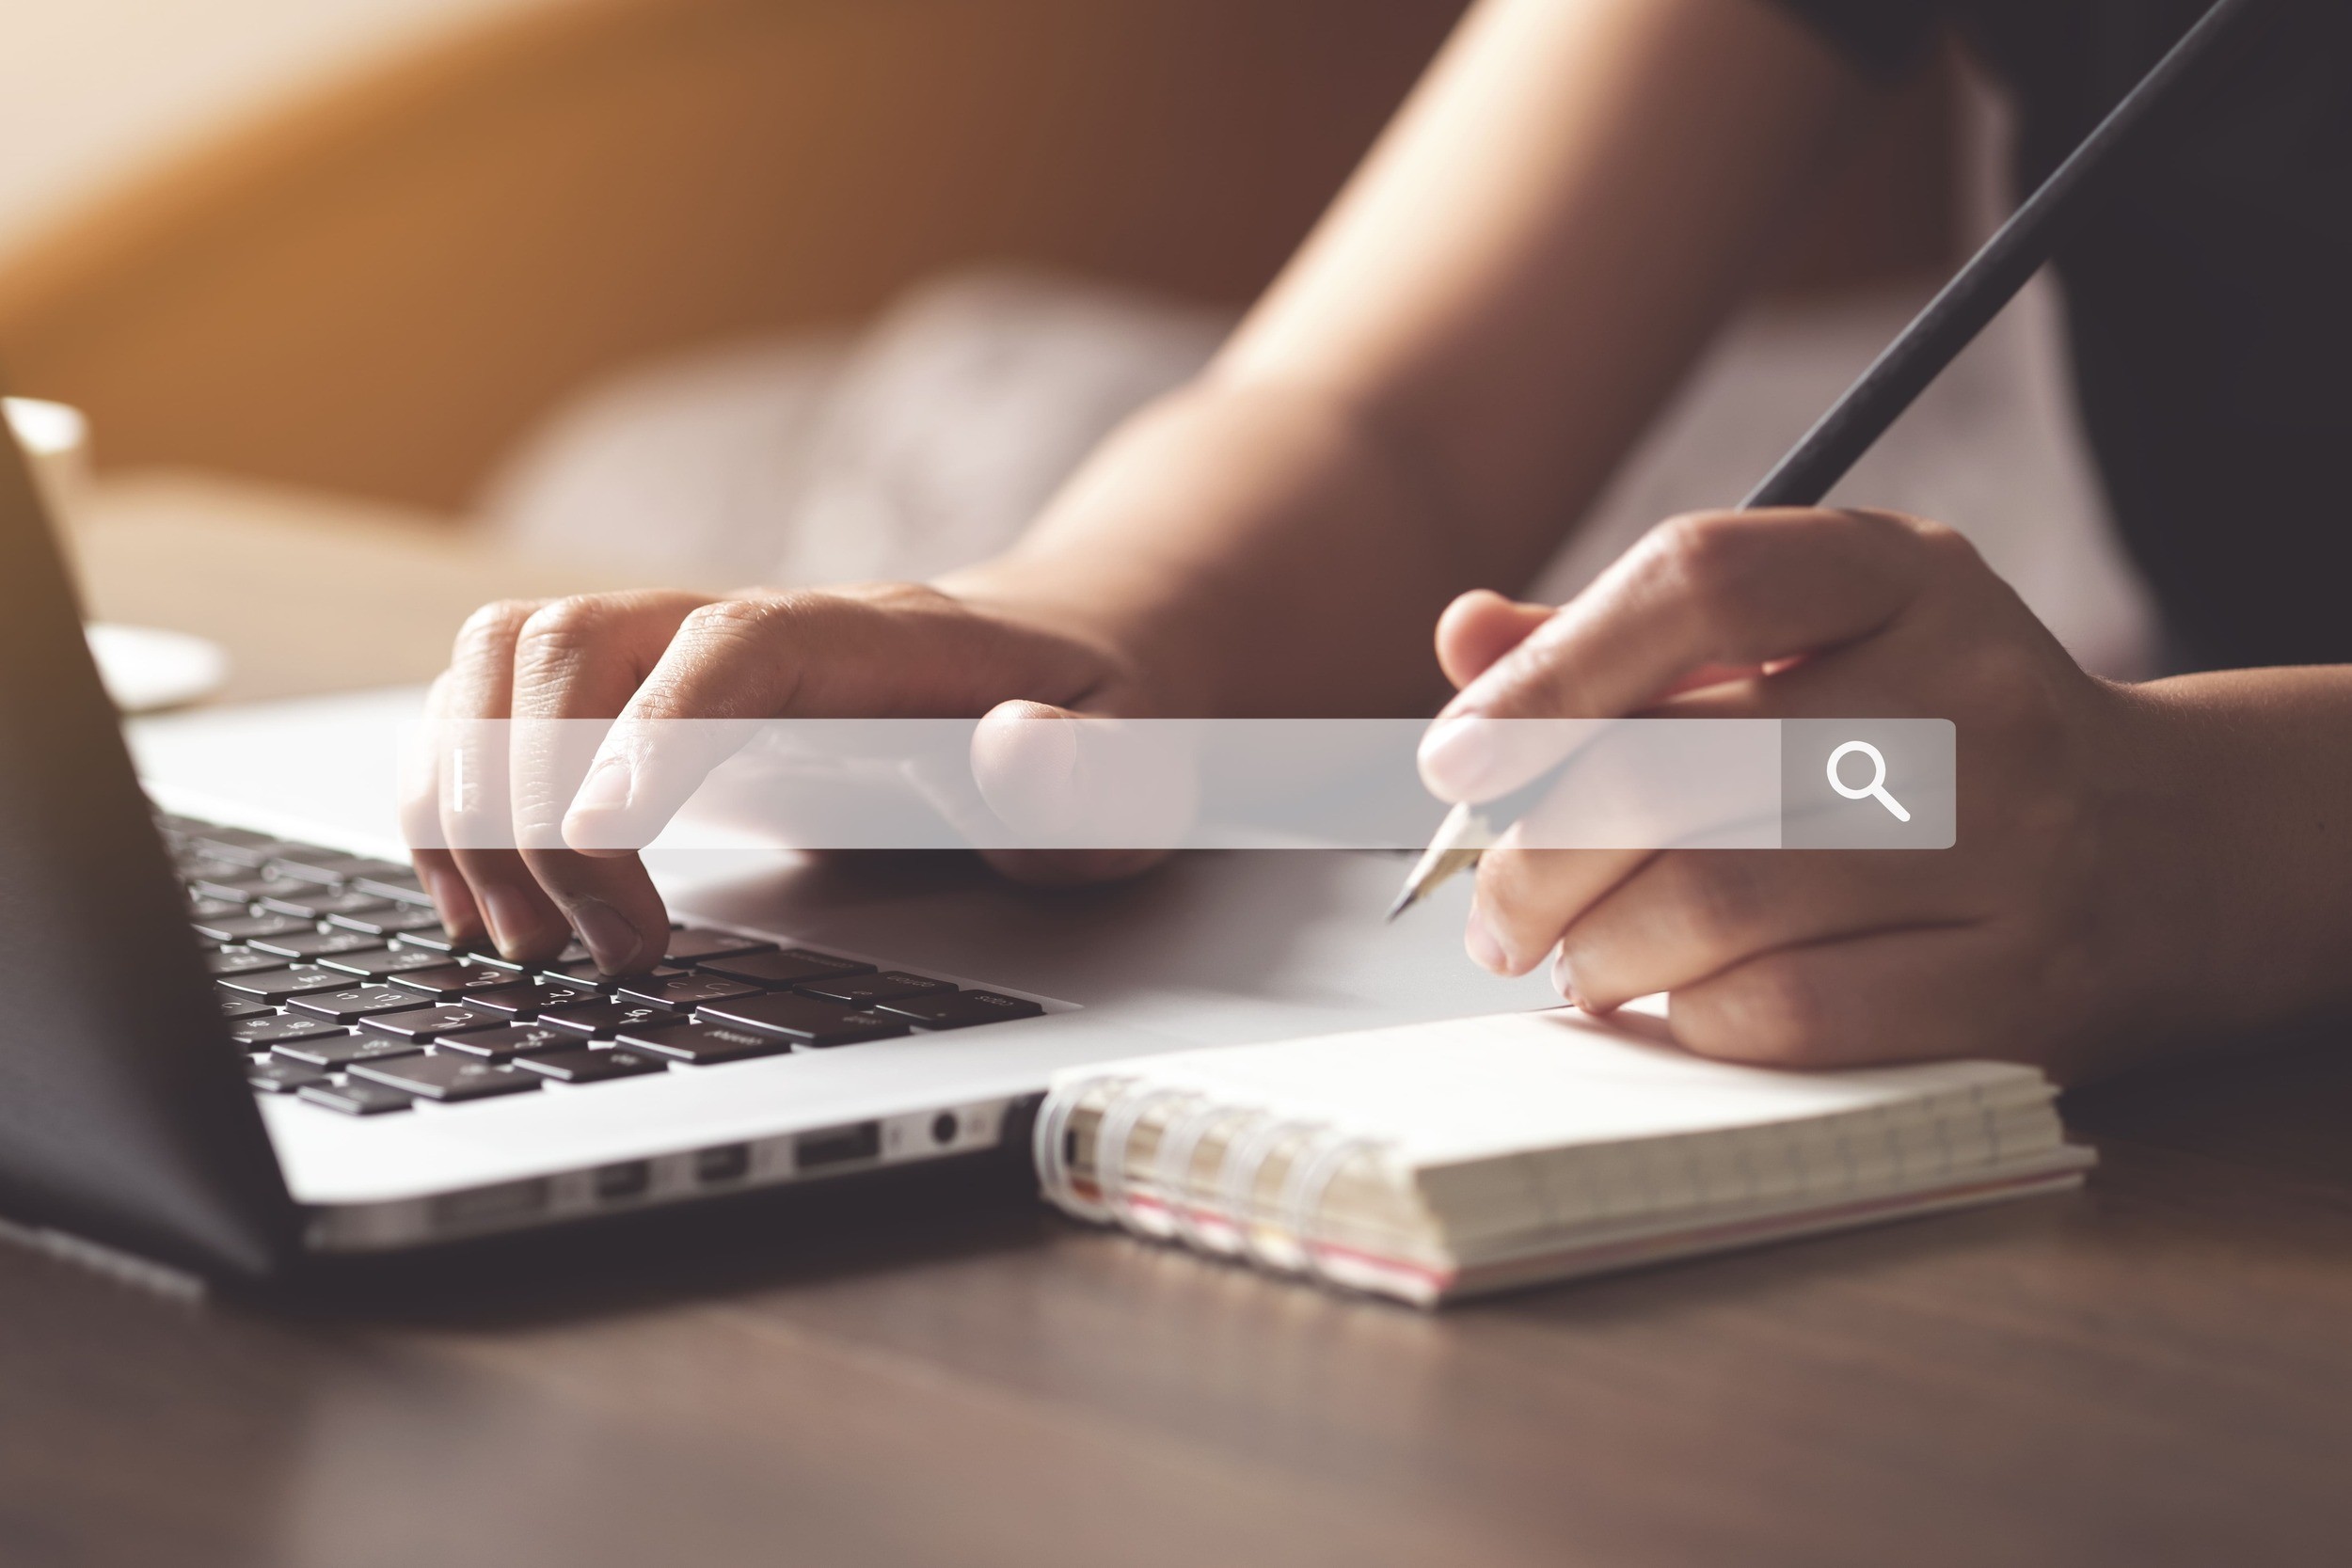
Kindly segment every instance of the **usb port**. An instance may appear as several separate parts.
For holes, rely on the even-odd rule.
[[[881,1150],[881,1127],[878,1121],[868,1121],[851,1126],[802,1134],[795,1145],[795,1169],[805,1171],[824,1166],[875,1158]]]
[[[650,1182],[650,1164],[640,1160],[600,1167],[593,1173],[594,1189],[598,1199],[609,1201],[641,1196],[648,1189]]]
[[[750,1163],[750,1147],[744,1143],[710,1148],[698,1151],[695,1157],[695,1169],[698,1179],[706,1184],[739,1180],[747,1173]]]

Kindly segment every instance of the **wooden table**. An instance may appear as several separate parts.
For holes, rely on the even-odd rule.
[[[44,1258],[0,1247],[0,1563],[321,1568],[833,1565],[1584,1564],[2308,1563],[2344,1561],[2352,1537],[2352,1052],[2338,1034],[2164,1070],[2070,1097],[2069,1118],[2104,1156],[2088,1193],[1514,1295],[1435,1316],[1321,1293],[1063,1222],[1033,1203],[1017,1170],[942,1172],[866,1194],[816,1191],[629,1230],[538,1239],[265,1306],[169,1302]]]
[[[313,1565],[969,1564],[1613,1564],[2274,1563],[2343,1561],[2352,1517],[2352,1053],[2332,1040],[2236,1065],[2173,1069],[2074,1097],[2069,1114],[2104,1157],[2088,1193],[1515,1295],[1434,1316],[1317,1292],[1058,1220],[1008,1174],[961,1173],[866,1195],[813,1193],[627,1233],[548,1239],[269,1307],[167,1302],[44,1258],[0,1249],[0,1561],[31,1564]]]

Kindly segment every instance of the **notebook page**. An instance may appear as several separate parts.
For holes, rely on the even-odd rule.
[[[2042,1082],[2031,1069],[1994,1062],[1950,1062],[1821,1074],[1793,1073],[1706,1061],[1570,1009],[1540,1013],[1497,1015],[1250,1046],[1216,1048],[1084,1069],[1073,1076],[1133,1075],[1147,1087],[1190,1090],[1232,1106],[1328,1126],[1340,1136],[1381,1140],[1414,1165],[1445,1164],[1525,1151],[1789,1122],[1902,1103],[1929,1095],[2013,1090]]]

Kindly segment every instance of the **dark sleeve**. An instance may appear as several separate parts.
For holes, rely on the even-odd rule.
[[[1873,73],[1893,74],[1909,69],[1923,59],[1943,20],[1944,6],[1937,0],[1778,0],[1782,5]]]

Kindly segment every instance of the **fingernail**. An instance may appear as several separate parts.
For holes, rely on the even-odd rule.
[[[494,942],[504,958],[516,958],[527,948],[538,924],[538,912],[532,901],[518,888],[494,884],[477,892],[477,897]]]
[[[1470,958],[1481,967],[1498,974],[1508,972],[1508,958],[1489,929],[1483,910],[1474,903],[1467,921],[1465,937],[1466,948]]]
[[[566,912],[578,935],[590,950],[602,972],[615,974],[628,973],[636,963],[644,945],[643,933],[616,909],[599,898],[584,897],[571,903]]]
[[[574,810],[616,811],[625,810],[630,798],[632,779],[631,769],[627,762],[616,758],[608,758],[596,766],[577,792],[572,804]]]
[[[1439,721],[1424,736],[1418,751],[1418,766],[1424,784],[1441,799],[1457,800],[1472,799],[1492,761],[1491,726],[1477,716],[1462,716]]]

